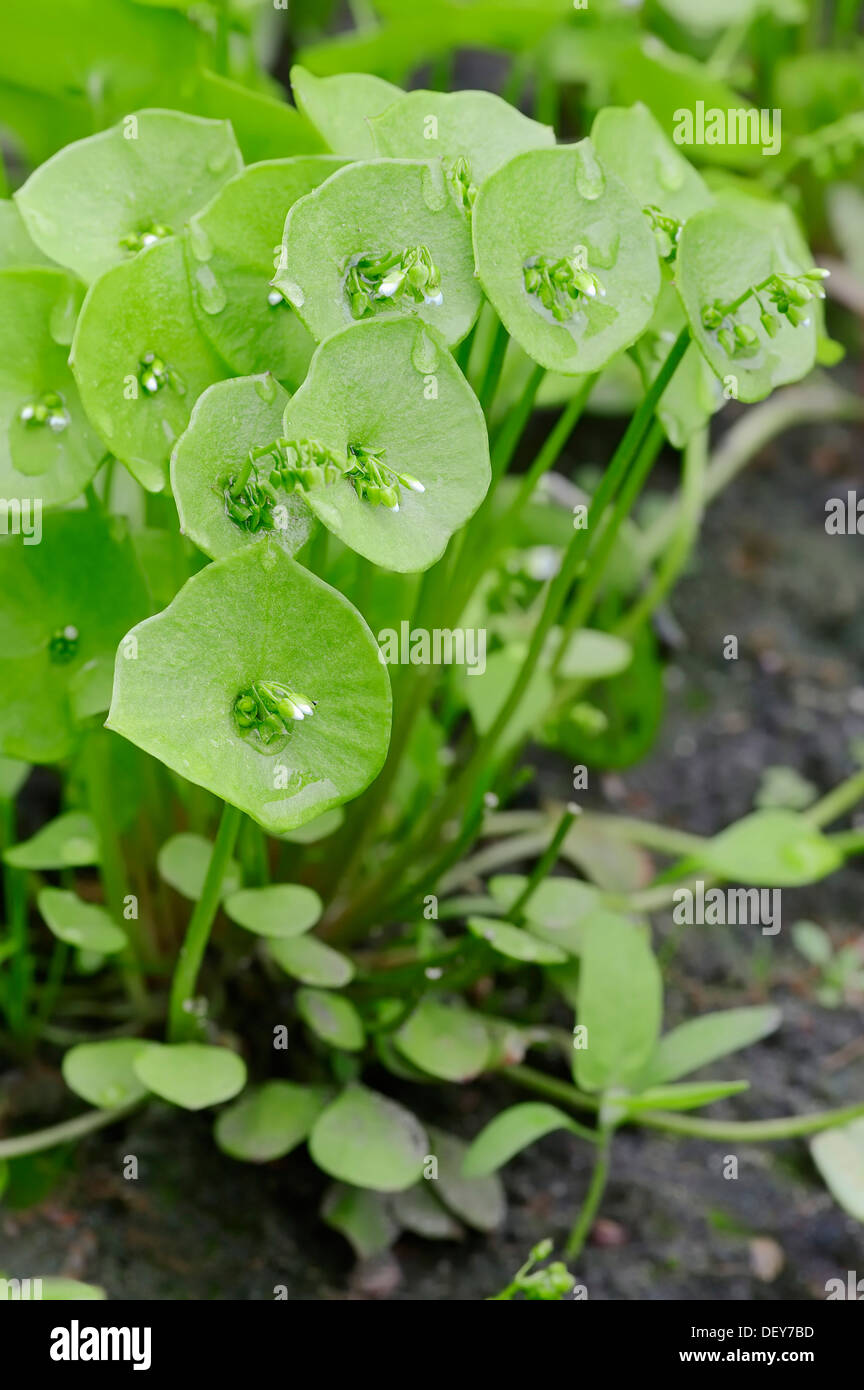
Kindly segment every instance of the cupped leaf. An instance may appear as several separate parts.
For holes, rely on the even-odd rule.
[[[32,240],[53,260],[68,267],[88,283],[153,242],[179,232],[192,214],[205,205],[243,164],[230,124],[166,110],[143,110],[125,117],[119,125],[68,145],[39,167],[14,196]]]
[[[790,810],[772,809],[752,813],[719,833],[700,850],[699,863],[719,876],[739,882],[778,888],[798,886],[820,880],[841,866],[844,857],[836,845],[802,815]]]
[[[141,1039],[118,1038],[95,1043],[84,1043],[73,1047],[64,1055],[61,1068],[64,1080],[70,1089],[89,1103],[100,1108],[111,1109],[133,1103],[147,1096],[147,1088],[134,1072],[134,1061],[150,1044]]]
[[[70,358],[87,415],[108,449],[124,463],[144,487],[155,492],[165,487],[172,445],[185,428],[196,399],[207,386],[226,375],[225,368],[197,324],[180,238],[170,237],[147,248],[126,263],[112,267],[91,286],[77,322]]]
[[[569,1115],[552,1105],[541,1102],[524,1102],[510,1107],[496,1115],[472,1141],[463,1159],[462,1172],[466,1178],[487,1176],[504,1166],[512,1157],[548,1134],[562,1129],[580,1133],[580,1127]]]
[[[302,1085],[276,1079],[247,1092],[218,1116],[214,1132],[217,1145],[222,1151],[239,1160],[258,1163],[269,1162],[285,1156],[307,1138],[317,1118],[332,1098],[332,1091],[323,1086]]]
[[[699,209],[709,206],[712,200],[711,193],[702,177],[667,135],[648,107],[640,101],[629,107],[604,106],[595,117],[591,131],[591,141],[604,164],[622,181],[643,209],[653,206],[664,214],[682,222]]]
[[[310,441],[324,448],[337,466],[330,468],[331,481],[314,479],[303,495],[320,520],[349,547],[385,568],[401,571],[423,570],[441,556],[451,535],[474,513],[487,491],[490,475],[485,422],[477,399],[442,342],[427,327],[407,320],[390,319],[359,323],[331,337],[315,353],[306,382],[286,405],[282,433],[290,445]]]
[[[66,812],[44,825],[29,839],[7,849],[3,855],[4,861],[15,868],[39,871],[88,866],[99,863],[100,854],[96,828],[89,815],[79,812]]]
[[[706,1014],[682,1023],[661,1038],[646,1070],[642,1083],[648,1086],[664,1085],[690,1073],[728,1054],[749,1046],[774,1032],[779,1027],[782,1017],[779,1009],[772,1006],[753,1006]]]
[[[280,938],[293,938],[306,932],[319,920],[322,910],[322,903],[317,893],[302,885],[277,884],[240,890],[231,894],[225,901],[225,911],[232,920],[253,933],[267,937]]]
[[[765,211],[761,228],[740,206],[719,206],[696,213],[685,225],[679,241],[676,280],[693,336],[714,372],[745,402],[760,401],[777,386],[801,379],[813,368],[816,353],[818,284],[802,282],[801,276],[813,266],[801,256],[799,247]],[[791,283],[794,287],[790,313],[781,310]],[[803,291],[813,297],[801,304],[794,300],[794,293]]]
[[[316,129],[333,152],[355,159],[368,159],[375,155],[375,144],[369,128],[369,119],[390,106],[403,93],[398,86],[368,73],[342,73],[328,77],[317,77],[300,65],[294,65],[290,73],[291,88],[298,108]]]
[[[339,1183],[329,1189],[321,1205],[320,1214],[325,1223],[342,1234],[351,1246],[359,1260],[370,1259],[388,1250],[398,1236],[400,1228],[387,1198],[378,1193]]]
[[[810,1139],[810,1147],[813,1158],[826,1184],[837,1202],[858,1221],[864,1222],[864,1120],[858,1119],[847,1125],[827,1130]]]
[[[359,1014],[351,1001],[328,990],[304,987],[297,992],[296,999],[297,1009],[307,1026],[329,1046],[350,1052],[362,1050],[365,1043],[365,1033]]]
[[[160,848],[157,855],[157,865],[160,876],[181,895],[196,902],[202,893],[213,850],[213,843],[203,836],[189,832],[183,832],[170,837]],[[226,867],[221,886],[223,897],[238,890],[241,880],[240,869],[235,860],[230,859]]]
[[[346,956],[314,937],[304,936],[296,939],[274,940],[270,945],[269,954],[286,973],[308,985],[328,989],[339,988],[350,982],[355,973],[353,963]]]
[[[148,1089],[161,1098],[185,1109],[195,1111],[230,1099],[242,1089],[246,1081],[246,1066],[242,1059],[228,1048],[195,1043],[151,1044],[134,1059],[133,1066],[136,1076]]]
[[[430,1127],[429,1132],[433,1153],[437,1161],[437,1182],[436,1193],[450,1211],[474,1229],[484,1232],[495,1230],[503,1223],[506,1213],[506,1200],[500,1179],[493,1173],[480,1176],[466,1176],[464,1169],[468,1146],[459,1139],[436,1128]]]
[[[106,909],[97,905],[84,902],[72,891],[47,887],[38,892],[37,901],[39,910],[50,930],[58,939],[79,949],[105,955],[122,951],[127,944],[126,934],[115,925]]]
[[[624,1106],[628,1113],[637,1114],[641,1111],[654,1109],[667,1110],[687,1110],[709,1104],[748,1089],[750,1084],[745,1080],[726,1081],[687,1082],[650,1087],[631,1096],[616,1097],[616,1102]]]
[[[491,176],[481,188],[474,208],[473,229],[477,270],[483,287],[506,328],[532,358],[548,369],[571,374],[595,372],[637,339],[651,318],[660,288],[660,273],[653,234],[637,200],[597,157],[590,140],[577,144],[519,154]]]
[[[346,165],[291,208],[286,219],[280,265],[273,282],[295,309],[319,342],[358,318],[397,315],[421,319],[437,329],[450,347],[461,341],[473,325],[481,305],[468,224],[449,192],[440,163],[406,160],[380,160]]]
[[[149,598],[121,519],[105,520],[88,511],[50,512],[42,518],[42,536],[40,545],[22,545],[20,537],[10,535],[0,541],[0,590],[5,596],[0,617],[0,748],[6,754],[36,762],[53,762],[71,753],[78,731],[72,700],[78,683],[89,672],[105,664],[127,628],[150,610]]]
[[[316,520],[301,492],[290,492],[279,486],[271,503],[260,507],[248,486],[240,486],[240,476],[251,450],[268,445],[281,436],[282,418],[289,396],[274,378],[266,374],[217,382],[204,391],[194,406],[189,424],[175,446],[171,460],[171,483],[183,532],[214,560],[266,538],[276,540],[287,555],[293,555],[306,543]]]
[[[536,122],[493,93],[480,90],[464,90],[451,93],[422,90],[414,90],[399,97],[379,114],[371,117],[368,122],[377,153],[384,157],[421,159],[440,158],[449,184],[460,205],[469,210],[480,186],[489,175],[515,155],[525,151],[555,144],[555,133],[552,127]]]
[[[468,929],[476,937],[486,942],[497,953],[511,959],[540,964],[560,964],[567,960],[568,952],[543,940],[520,928],[493,918],[483,917],[470,917],[467,922]]]
[[[235,373],[249,374],[267,371],[293,389],[302,381],[314,348],[314,341],[294,310],[271,285],[285,219],[292,205],[319,185],[345,162],[330,155],[310,156],[266,161],[252,166],[229,180],[213,200],[191,219],[184,240],[198,323],[213,346]]]
[[[410,1187],[420,1178],[429,1145],[425,1131],[413,1114],[389,1099],[360,1085],[351,1085],[319,1117],[309,1138],[309,1151],[315,1163],[329,1175],[354,1186],[381,1192],[397,1192]]]
[[[431,1075],[453,1082],[465,1082],[484,1070],[490,1055],[490,1039],[481,1019],[463,1009],[442,1003],[428,994],[422,998],[411,1014],[394,1035],[394,1040],[400,1052],[414,1065]]]
[[[33,534],[34,509],[58,506],[76,498],[94,477],[104,449],[87,418],[68,361],[68,347],[81,301],[82,289],[65,271],[43,267],[0,270],[0,329],[4,350],[0,364],[0,491],[6,501],[8,531],[19,521],[21,535]]]
[[[574,1070],[579,1085],[589,1091],[629,1085],[640,1077],[656,1045],[662,1017],[662,982],[659,968],[645,934],[626,919],[607,911],[599,911],[585,924],[581,958],[577,1021],[586,1031],[584,1046],[574,1048]]]
[[[281,834],[360,794],[381,768],[388,744],[390,717],[389,681],[372,634],[344,597],[266,543],[211,564],[189,580],[168,608],[132,631],[118,653],[109,726],[183,775],[246,811],[271,833]]]

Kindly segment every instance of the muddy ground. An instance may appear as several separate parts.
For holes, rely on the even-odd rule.
[[[824,503],[860,483],[861,434],[841,426],[791,432],[765,453],[708,512],[698,564],[681,583],[670,606],[683,641],[671,658],[669,709],[657,749],[645,764],[605,782],[609,807],[709,834],[749,810],[765,766],[792,766],[823,792],[850,772],[849,741],[864,736],[864,575],[860,539],[825,535]],[[0,1213],[0,1269],[20,1277],[61,1273],[102,1284],[114,1299],[270,1299],[279,1283],[296,1299],[476,1300],[500,1289],[539,1237],[564,1237],[587,1185],[588,1162],[584,1144],[553,1134],[505,1169],[510,1214],[501,1234],[441,1245],[403,1237],[388,1259],[357,1269],[343,1240],[320,1224],[315,1215],[324,1182],[302,1153],[261,1170],[232,1162],[211,1144],[209,1120],[155,1105],[120,1129],[82,1144],[68,1172],[39,1204]],[[803,1142],[738,1147],[629,1131],[619,1136],[601,1222],[576,1271],[591,1299],[805,1300],[824,1297],[826,1279],[864,1270],[864,1231],[826,1193]],[[693,930],[678,950],[668,975],[667,1024],[703,1009],[770,1000],[783,1006],[783,1030],[715,1074],[748,1076],[752,1089],[709,1112],[745,1118],[793,1113],[864,1097],[864,1051],[860,1008],[824,1009],[813,1000],[813,977],[784,932],[771,939],[746,928]],[[784,894],[784,924],[806,916],[829,928],[839,944],[860,934],[863,867],[854,867],[809,890]],[[470,1138],[500,1105],[526,1097],[501,1083],[428,1094],[425,1115]],[[26,1094],[44,1121],[63,1091],[58,1077],[46,1070],[34,1090],[34,1077],[6,1077],[11,1101]],[[139,1157],[139,1182],[121,1178],[123,1156]],[[722,660],[723,637],[739,637],[739,660]],[[723,1158],[738,1155],[739,1178],[723,1179]]]

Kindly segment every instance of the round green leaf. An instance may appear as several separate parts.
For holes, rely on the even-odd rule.
[[[233,372],[248,374],[268,371],[293,389],[302,381],[314,348],[313,339],[292,308],[271,287],[278,247],[289,208],[312,190],[345,162],[330,155],[309,156],[266,161],[245,169],[226,184],[214,199],[191,219],[184,239],[193,297],[200,328]]]
[[[468,929],[475,937],[488,943],[495,952],[510,959],[541,964],[560,964],[567,960],[568,954],[565,950],[540,939],[528,932],[498,919],[483,917],[472,917],[467,920]]]
[[[148,1089],[161,1098],[188,1110],[199,1110],[232,1098],[242,1089],[246,1081],[246,1066],[242,1059],[228,1048],[195,1043],[151,1044],[135,1058],[133,1065],[136,1076]]]
[[[87,415],[108,449],[122,461],[145,488],[155,492],[166,486],[169,460],[174,442],[186,426],[196,398],[208,385],[226,375],[223,365],[197,325],[180,239],[171,236],[105,273],[89,290],[77,323],[70,358]]]
[[[329,77],[317,77],[298,64],[290,72],[291,87],[297,107],[320,133],[331,150],[354,159],[371,158],[375,153],[375,146],[369,128],[369,119],[385,109],[402,94],[400,88],[372,74],[362,73],[342,73]]]
[[[191,214],[208,202],[225,182],[243,166],[230,124],[165,110],[144,110],[125,117],[119,125],[66,146],[37,169],[15,195],[18,208],[35,243],[55,261],[70,268],[88,284],[159,237],[179,233]]]
[[[281,435],[283,413],[290,396],[273,377],[266,374],[217,382],[204,391],[195,404],[188,426],[174,448],[171,461],[171,483],[183,532],[211,558],[217,559],[266,538],[275,539],[288,555],[294,555],[307,541],[316,521],[302,494],[280,490],[277,506],[272,513],[272,523],[251,529],[232,518],[228,510],[229,481],[238,477],[251,449],[271,443]]]
[[[564,1129],[578,1132],[579,1126],[564,1112],[549,1104],[541,1102],[525,1102],[510,1107],[496,1115],[484,1128],[469,1146],[462,1165],[462,1173],[466,1178],[487,1176],[504,1166],[513,1156],[553,1131]]]
[[[434,1181],[424,1179],[411,1188],[396,1194],[391,1199],[393,1211],[402,1228],[428,1239],[458,1240],[464,1237],[464,1230],[450,1214],[436,1195]]]
[[[552,127],[535,122],[493,93],[480,90],[464,90],[452,93],[421,90],[414,90],[399,97],[381,113],[370,118],[368,122],[377,152],[380,156],[419,159],[440,158],[449,181],[459,197],[464,189],[470,207],[471,189],[475,192],[486,178],[509,159],[524,151],[555,144],[555,133]],[[462,179],[456,184],[453,164],[460,159],[468,162]]]
[[[618,674],[629,666],[633,655],[631,645],[613,634],[593,629],[581,629],[573,634],[569,640],[559,667],[559,673],[563,678],[584,681],[602,680]]]
[[[641,206],[654,205],[663,213],[683,222],[699,209],[709,206],[712,200],[710,191],[701,176],[666,134],[647,106],[639,101],[630,107],[604,107],[598,113],[591,128],[591,141],[604,165],[619,178]]]
[[[506,1202],[502,1185],[498,1175],[466,1176],[463,1170],[469,1146],[453,1136],[431,1127],[429,1132],[433,1152],[438,1161],[437,1194],[451,1212],[473,1228],[485,1232],[495,1230],[502,1224],[506,1214]]]
[[[105,520],[89,511],[50,512],[42,518],[42,537],[40,545],[22,545],[19,537],[8,536],[0,540],[0,590],[5,595],[0,618],[0,752],[35,762],[53,762],[70,755],[78,733],[72,701],[79,681],[108,662],[124,632],[150,609],[149,599],[121,518]]]
[[[660,288],[660,273],[653,235],[637,201],[597,157],[590,141],[584,140],[575,145],[532,151],[516,156],[485,181],[474,207],[473,228],[477,270],[483,287],[506,328],[532,358],[548,369],[573,374],[597,371],[638,338],[651,318]],[[543,257],[550,266],[570,258],[598,281],[595,294],[583,293],[562,312],[571,314],[560,322],[525,285],[525,271]]]
[[[107,724],[184,776],[243,809],[274,835],[289,831],[362,792],[382,767],[388,744],[391,704],[388,678],[373,637],[360,616],[342,595],[284,556],[277,547],[264,543],[207,566],[187,582],[167,610],[135,628],[118,651],[113,700]],[[284,720],[272,742],[263,744],[256,728],[241,730],[235,710],[238,700],[261,682],[288,690],[316,704],[310,718]]]
[[[248,930],[262,936],[278,938],[291,938],[301,935],[311,929],[321,916],[322,904],[318,894],[305,886],[278,884],[240,890],[231,894],[225,901],[225,911],[232,920]]]
[[[431,1075],[455,1082],[467,1081],[482,1072],[489,1058],[490,1040],[482,1021],[475,1015],[456,1007],[447,1005],[428,995],[423,998],[393,1037],[400,1052],[413,1064]]]
[[[725,382],[734,379],[735,396],[746,403],[761,400],[777,386],[801,379],[812,369],[815,359],[818,322],[813,300],[806,321],[794,327],[782,314],[774,314],[776,334],[771,338],[762,326],[760,305],[752,295],[735,310],[734,322],[756,335],[752,352],[747,355],[728,355],[717,336],[723,329],[706,329],[702,313],[716,303],[730,306],[750,289],[762,285],[768,276],[778,272],[795,276],[812,267],[801,255],[799,246],[771,216],[766,204],[762,225],[737,205],[707,209],[694,215],[685,226],[679,242],[676,280],[693,336],[714,372]],[[760,296],[767,310],[772,308],[764,293]]]
[[[86,417],[76,383],[68,365],[68,347],[81,300],[81,287],[65,272],[47,267],[32,269],[17,268],[0,271],[0,334],[4,348],[0,368],[0,491],[7,502],[9,532],[16,519],[9,499],[18,499],[22,517],[21,535],[33,534],[34,508],[62,505],[79,495],[96,474],[103,447]]]
[[[285,834],[282,838],[290,843],[307,844],[312,844],[328,837],[341,827],[344,821],[344,813],[341,807],[336,807],[311,821],[306,825]]]
[[[100,1108],[111,1109],[129,1104],[145,1097],[148,1091],[134,1071],[134,1060],[150,1045],[142,1039],[120,1038],[74,1046],[63,1056],[62,1073],[68,1087],[87,1102]]]
[[[214,1133],[219,1148],[234,1158],[248,1162],[262,1163],[284,1157],[306,1139],[319,1115],[333,1095],[327,1087],[301,1085],[276,1079],[248,1092],[218,1116]]]
[[[287,974],[300,980],[305,984],[325,988],[339,988],[350,982],[354,975],[354,967],[349,958],[314,937],[301,937],[294,940],[277,940],[270,945],[269,954]]]
[[[450,347],[462,340],[473,325],[481,305],[467,221],[449,193],[442,167],[428,161],[384,160],[348,164],[292,207],[285,223],[281,264],[273,282],[303,319],[313,336],[320,342],[353,321],[346,286],[347,271],[363,256],[400,253],[424,246],[440,278],[440,289],[416,302],[411,294],[382,295],[368,304],[368,314],[419,318],[436,328]]]
[[[397,1192],[412,1186],[421,1175],[428,1144],[427,1136],[418,1120],[406,1109],[385,1097],[360,1085],[351,1085],[319,1117],[310,1136],[309,1149],[314,1162],[329,1175],[352,1185],[382,1192]]]
[[[296,1000],[298,1011],[309,1028],[328,1045],[346,1051],[359,1051],[364,1047],[365,1035],[362,1022],[356,1009],[350,1000],[328,991],[305,987],[297,991]]]
[[[179,893],[194,902],[201,896],[213,849],[213,843],[203,836],[188,831],[170,837],[160,848],[157,857],[157,865],[160,876]],[[234,859],[229,859],[223,879],[220,892],[225,896],[236,891],[241,881],[241,873],[238,865]]]
[[[72,891],[54,888],[44,888],[36,895],[39,910],[50,930],[60,940],[79,949],[102,954],[112,954],[122,950],[128,943],[124,932],[114,924],[109,913],[101,906],[84,902]]]
[[[39,871],[88,866],[99,863],[100,858],[97,832],[92,819],[83,812],[67,812],[44,825],[29,839],[11,847],[3,853],[3,860],[15,868]]]
[[[20,213],[12,199],[4,198],[0,200],[0,270],[18,266],[30,267],[53,264],[35,244],[27,231]]]
[[[479,403],[449,353],[428,329],[412,321],[393,319],[359,323],[331,337],[315,353],[306,382],[285,407],[283,434],[289,441],[313,440],[328,449],[344,470],[353,462],[352,447],[372,451],[387,469],[420,483],[422,492],[400,483],[398,511],[358,493],[355,483],[344,478],[314,487],[303,494],[320,520],[349,547],[385,568],[401,571],[423,570],[441,556],[451,535],[474,513],[487,491],[490,475],[485,424]]]
[[[739,882],[780,888],[797,886],[818,881],[839,868],[843,861],[842,853],[819,829],[811,825],[804,816],[790,810],[772,809],[752,813],[718,834],[700,850],[699,862],[718,876]]]

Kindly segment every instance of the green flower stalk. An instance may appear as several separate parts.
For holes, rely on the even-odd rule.
[[[701,309],[702,326],[708,331],[716,331],[719,343],[730,357],[753,356],[759,349],[759,336],[752,327],[737,321],[737,311],[751,298],[755,299],[760,311],[760,322],[767,336],[773,339],[779,331],[780,323],[779,315],[786,318],[793,328],[810,322],[806,308],[812,299],[826,297],[820,282],[831,272],[819,266],[795,276],[785,273],[774,273],[755,286],[751,286],[735,300],[725,304],[717,300]],[[762,295],[769,300],[776,313],[768,309]]]

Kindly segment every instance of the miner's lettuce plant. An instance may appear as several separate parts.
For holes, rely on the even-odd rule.
[[[711,188],[643,104],[607,106],[575,145],[488,92],[409,92],[368,73],[319,77],[298,67],[283,145],[249,161],[249,122],[146,108],[51,155],[0,210],[0,480],[6,497],[39,502],[40,538],[8,534],[0,544],[0,739],[7,933],[0,947],[0,1006],[14,1047],[64,1046],[63,1078],[91,1109],[49,1130],[0,1139],[0,1158],[12,1161],[115,1122],[154,1097],[184,1109],[217,1108],[214,1141],[235,1160],[269,1164],[302,1145],[332,1182],[321,1212],[365,1256],[387,1247],[403,1229],[441,1240],[500,1225],[505,1209],[499,1170],[516,1153],[555,1129],[590,1149],[597,1165],[567,1249],[578,1256],[601,1200],[615,1133],[625,1123],[731,1141],[832,1130],[864,1113],[864,1104],[813,1115],[735,1121],[687,1114],[745,1089],[746,1080],[691,1079],[702,1068],[767,1036],[782,1020],[768,1005],[703,1015],[663,1033],[663,986],[649,922],[693,879],[785,887],[819,881],[861,848],[860,834],[825,830],[864,794],[861,772],[806,810],[760,809],[711,838],[565,807],[505,809],[525,782],[519,756],[532,738],[594,773],[635,760],[654,737],[662,702],[661,664],[651,619],[688,560],[713,483],[706,427],[729,396],[752,403],[805,376],[825,349],[821,272],[788,208],[743,188]],[[468,1145],[424,1121],[426,1086],[498,1075],[540,1098],[509,1105]],[[630,423],[589,490],[544,487],[583,413],[600,400],[631,401]],[[394,667],[374,633],[457,631],[461,622],[489,638],[481,668],[457,671],[416,646]],[[16,801],[31,764],[56,766],[63,782],[61,814],[19,841]],[[664,441],[682,454],[682,490],[651,525],[635,512],[639,495]],[[525,470],[510,469],[543,392],[561,413]],[[243,1008],[252,981],[276,1012],[271,1048],[255,1046]],[[552,1283],[525,1268],[502,1296],[555,1297],[573,1282],[554,1265]],[[668,862],[646,883],[646,849]]]

